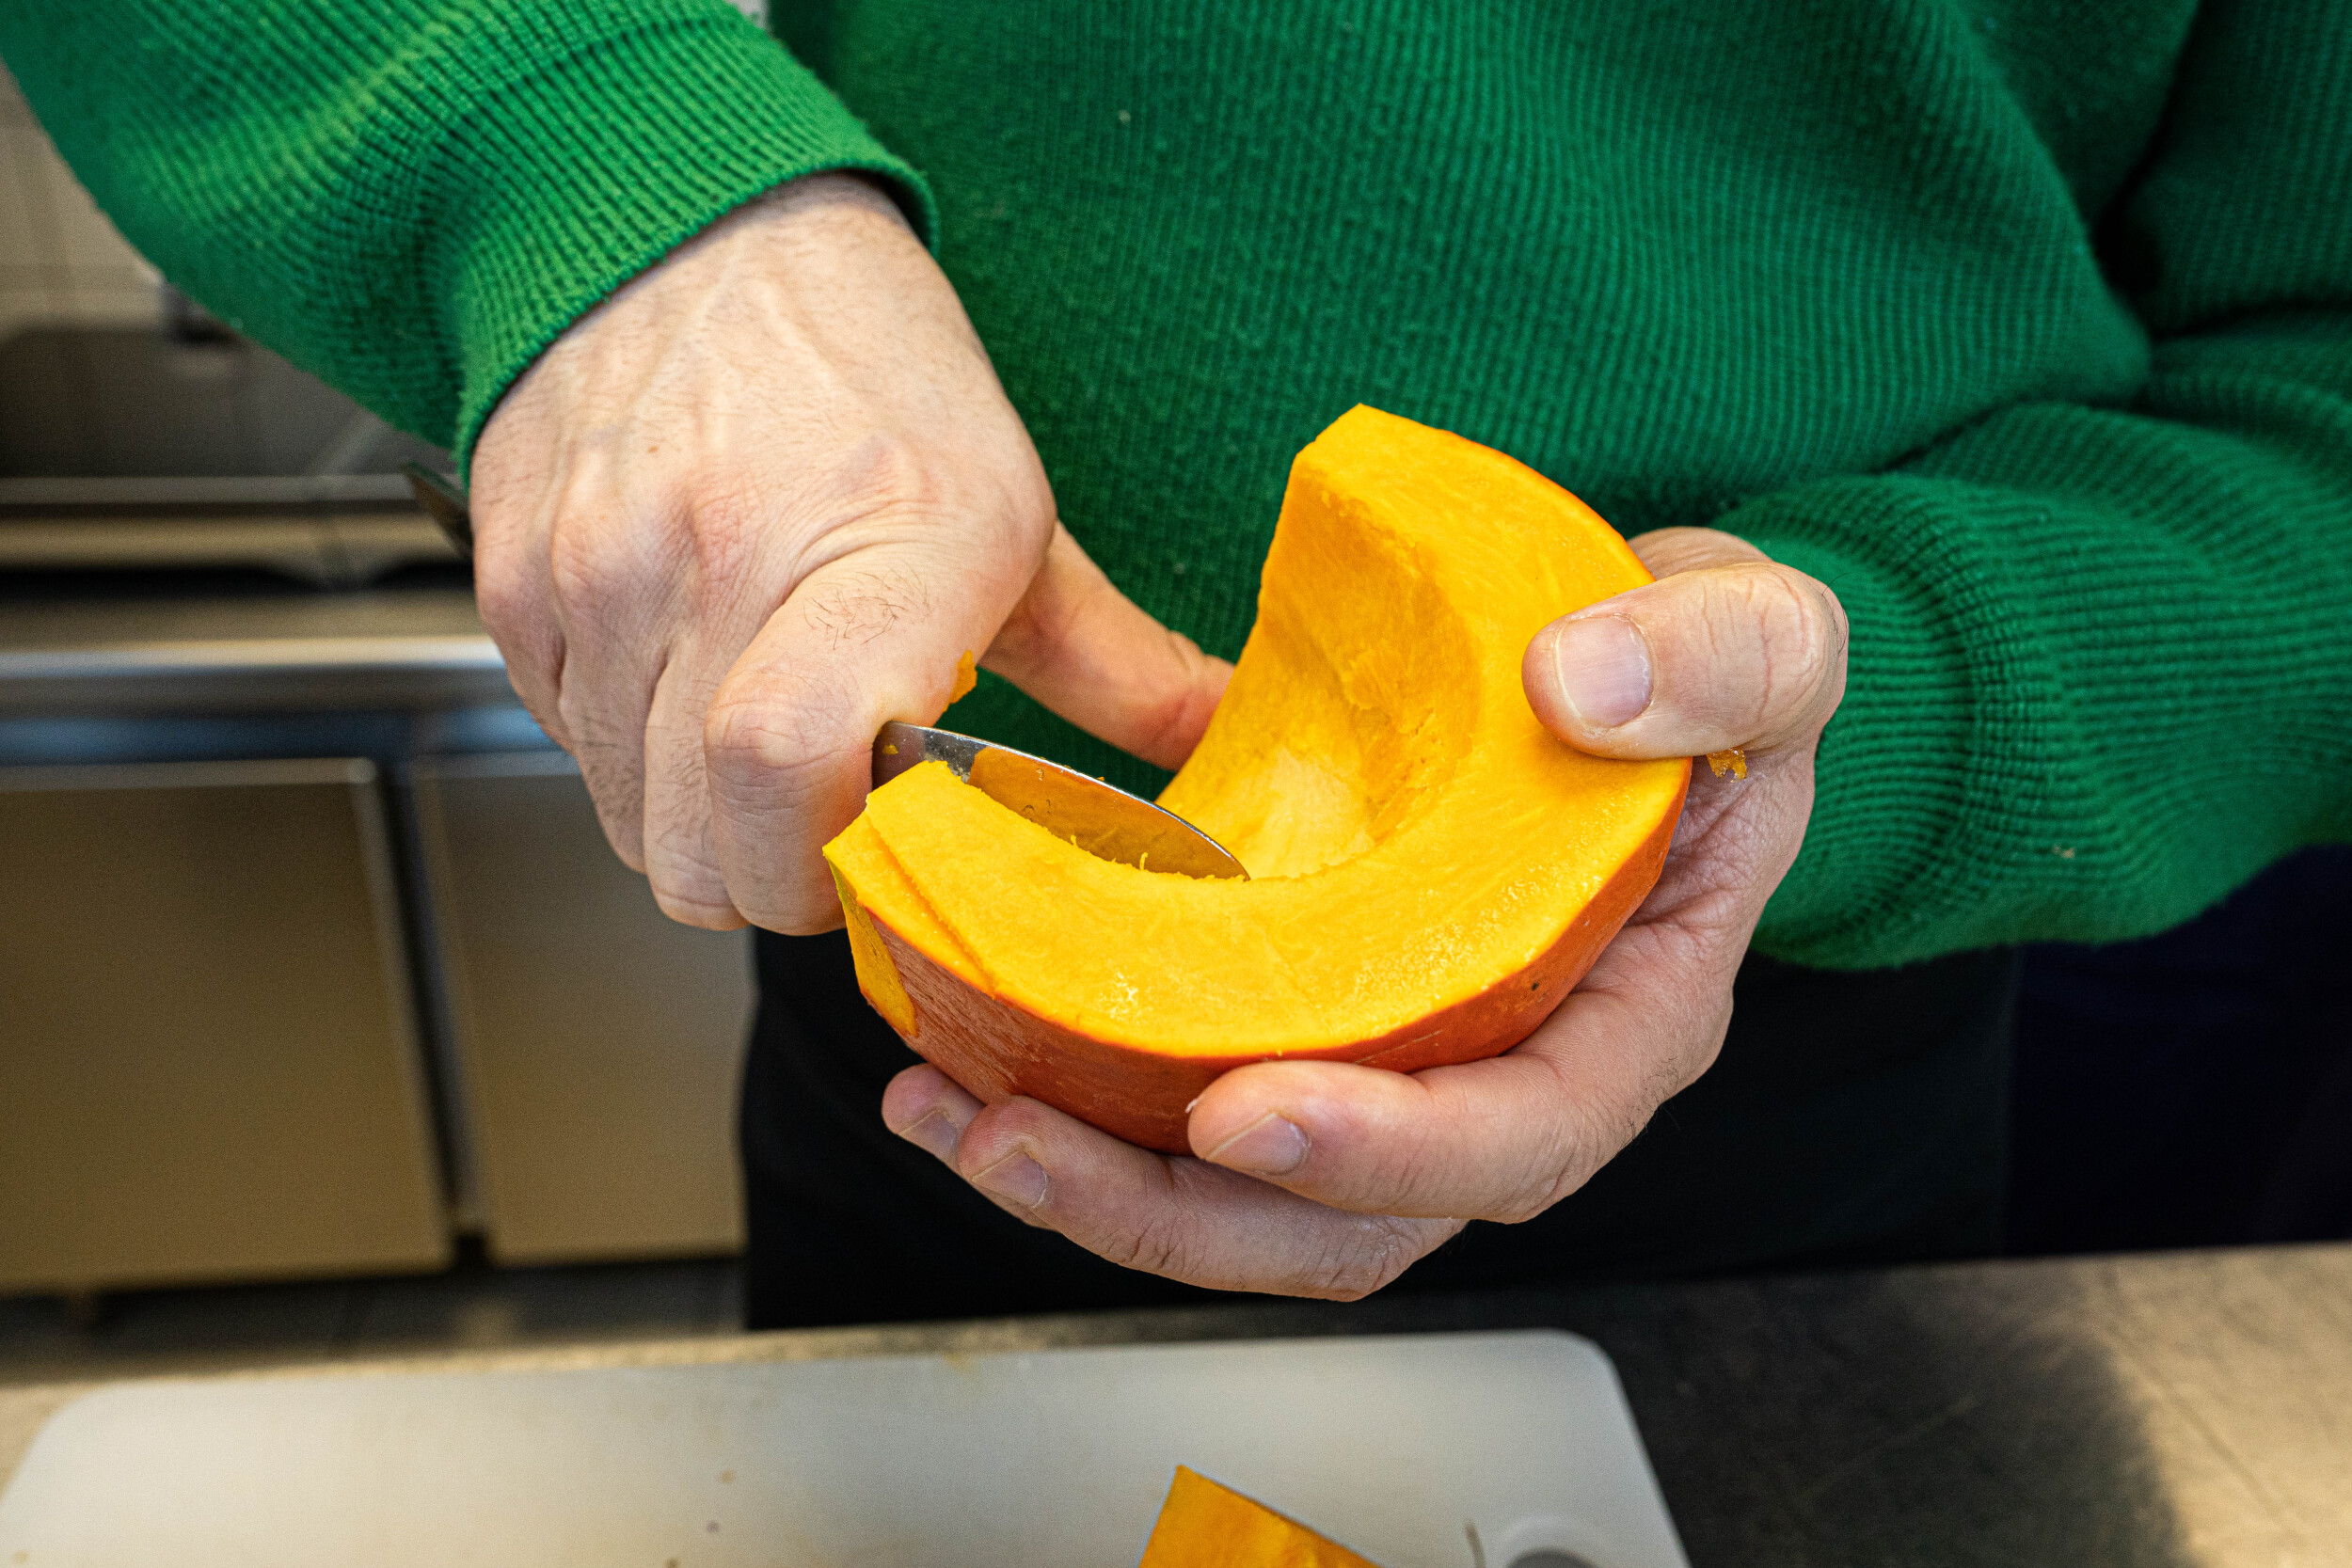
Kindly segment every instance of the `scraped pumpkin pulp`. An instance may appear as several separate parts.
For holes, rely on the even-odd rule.
[[[934,762],[873,791],[861,816],[828,847],[866,997],[914,1048],[986,1101],[1029,1094],[1150,1148],[1183,1150],[1184,1106],[1224,1069],[1269,1057],[1364,1061],[1406,1070],[1494,1054],[1523,1038],[1574,984],[1655,881],[1688,783],[1688,760],[1628,763],[1576,752],[1537,724],[1519,684],[1522,654],[1533,633],[1556,616],[1650,579],[1621,538],[1576,498],[1511,459],[1464,439],[1361,406],[1334,423],[1296,459],[1262,579],[1258,619],[1205,738],[1160,800],[1234,852],[1250,880],[1197,879],[1100,860],[1025,820]]]

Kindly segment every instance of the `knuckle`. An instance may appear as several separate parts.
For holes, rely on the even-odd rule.
[[[567,622],[599,629],[625,629],[649,605],[664,600],[684,576],[685,554],[698,536],[687,524],[696,515],[690,493],[646,487],[618,492],[587,490],[583,480],[559,503],[547,537],[548,565],[553,594]]]
[[[1331,1235],[1294,1285],[1295,1294],[1348,1302],[1364,1299],[1398,1278],[1425,1250],[1418,1228],[1408,1222],[1387,1216],[1367,1216]]]
[[[1556,1132],[1557,1150],[1542,1179],[1531,1181],[1509,1210],[1492,1216],[1503,1223],[1523,1223],[1537,1216],[1578,1191],[1643,1132],[1655,1106],[1675,1091],[1659,1083],[1654,1070],[1639,1090],[1622,1101],[1583,1105],[1580,1114],[1564,1121]]]
[[[1427,1136],[1416,1140],[1404,1153],[1389,1188],[1389,1197],[1378,1206],[1403,1213],[1430,1214],[1459,1204],[1463,1196],[1462,1168],[1455,1150],[1435,1146]]]
[[[776,495],[771,511],[799,546],[792,575],[799,579],[866,546],[935,536],[939,523],[960,515],[942,467],[903,437],[888,433],[870,433],[850,441]]]
[[[1052,1117],[1039,1101],[1017,1096],[993,1106],[987,1113],[992,1137],[990,1162],[1016,1152],[1025,1152],[1036,1157],[1052,1130]]]
[[[477,612],[506,667],[511,686],[532,714],[560,742],[570,745],[562,699],[567,647],[561,629],[532,585],[527,573],[510,562],[489,567],[476,566]]]
[[[1745,744],[1769,736],[1781,722],[1808,709],[1842,665],[1844,629],[1824,588],[1793,568],[1761,561],[1724,567],[1710,573],[1701,616],[1702,660],[1678,684],[1704,673],[1701,689],[1685,694],[1692,709]]]
[[[1754,575],[1766,589],[1759,628],[1769,648],[1788,654],[1787,680],[1800,695],[1817,686],[1842,634],[1834,627],[1824,607],[1825,591],[1809,578],[1792,568],[1775,563],[1758,568]]]
[[[583,764],[582,772],[601,826],[612,850],[633,871],[645,875],[648,869],[642,794],[631,781],[618,781]]]
[[[538,605],[529,572],[517,550],[504,547],[483,549],[477,553],[474,575],[477,608],[485,626],[501,648],[528,641],[518,634],[528,626]]]
[[[675,923],[703,929],[724,930],[739,928],[743,923],[742,917],[732,903],[723,898],[713,899],[694,891],[681,891],[656,885],[653,890],[656,902],[663,914]]]
[[[549,580],[557,603],[570,623],[596,626],[611,620],[638,590],[629,574],[613,557],[600,530],[560,519],[548,541]]]
[[[776,519],[776,511],[763,493],[764,487],[749,475],[723,469],[700,475],[683,497],[682,512],[689,520],[687,546],[692,577],[703,585],[733,582],[749,571]]]
[[[818,790],[820,778],[848,750],[830,732],[836,727],[821,721],[802,705],[778,702],[763,693],[731,691],[723,686],[707,711],[703,737],[704,764],[711,783],[732,794],[760,796],[773,805],[786,806]]]
[[[1377,1207],[1391,1212],[1418,1216],[1470,1215],[1512,1224],[1542,1212],[1582,1182],[1576,1169],[1580,1148],[1571,1116],[1564,1107],[1544,1117],[1530,1133],[1518,1119],[1534,1113],[1534,1104],[1523,1105],[1507,1126],[1492,1125],[1469,1139],[1462,1136],[1465,1126],[1478,1126],[1477,1114],[1469,1104],[1454,1104],[1405,1149],[1393,1182]],[[1539,1104],[1561,1102],[1564,1086],[1546,1077]]]
[[[1567,1166],[1540,1176],[1533,1176],[1492,1206],[1483,1217],[1501,1224],[1519,1224],[1538,1216],[1580,1187],[1583,1179]]]
[[[745,882],[729,879],[727,904],[750,923],[785,935],[813,936],[841,927],[843,921],[839,894],[818,855],[812,850],[806,863],[790,866]]]
[[[879,432],[868,434],[846,448],[834,471],[837,502],[853,515],[934,511],[943,499],[942,486],[934,468],[908,440],[891,434]]]
[[[682,820],[676,813],[659,812],[640,829],[658,893],[683,903],[723,904],[724,878],[720,868],[707,821]]]
[[[1101,1251],[1101,1256],[1119,1266],[1164,1277],[1189,1279],[1192,1248],[1185,1225],[1172,1217],[1155,1217],[1136,1230],[1118,1234]]]
[[[965,451],[949,463],[923,442],[894,432],[871,432],[843,443],[836,453],[796,489],[786,511],[803,522],[795,531],[809,540],[804,571],[868,545],[920,541],[970,559],[1019,559],[1033,566],[1048,546],[1055,525],[1055,507],[1041,467],[1032,460],[1010,467]]]
[[[1551,1072],[1545,1099],[1553,1108],[1542,1122],[1539,1135],[1527,1146],[1511,1179],[1484,1208],[1479,1217],[1502,1224],[1519,1224],[1536,1217],[1580,1189],[1638,1132],[1647,1115],[1638,1115],[1629,1127],[1612,1107],[1593,1103],[1589,1097],[1578,1095],[1567,1082],[1557,1077],[1558,1067],[1546,1059]]]
[[[1482,1217],[1502,1224],[1518,1224],[1536,1217],[1579,1189],[1588,1179],[1599,1162],[1588,1162],[1579,1140],[1564,1127],[1552,1130],[1544,1153],[1529,1161],[1517,1182],[1493,1202]]]
[[[1033,1153],[1041,1128],[1033,1102],[1015,1098],[986,1105],[965,1126],[955,1151],[953,1164],[959,1175],[968,1181],[993,1166],[1016,1154]]]
[[[1738,574],[1742,613],[1741,641],[1747,643],[1760,678],[1750,687],[1741,717],[1752,729],[1759,729],[1789,698],[1791,688],[1807,684],[1807,665],[1813,657],[1804,610],[1776,567],[1747,569]]]
[[[705,719],[703,774],[733,908],[755,925],[788,935],[819,935],[842,924],[838,896],[809,830],[827,835],[855,814],[856,781],[867,767],[864,746],[851,750],[807,735],[788,709],[753,700],[715,702]]]
[[[764,916],[756,923],[767,928],[787,936],[802,937],[817,936],[841,928],[843,922],[837,897],[828,887],[823,905],[800,908],[771,916]]]
[[[1139,1222],[1101,1227],[1091,1225],[1071,1234],[1105,1260],[1124,1268],[1209,1288],[1247,1288],[1255,1281],[1234,1275],[1230,1260],[1220,1260],[1215,1242],[1202,1228],[1202,1173],[1184,1163],[1160,1166],[1160,1175],[1150,1195],[1152,1200],[1141,1206]]]

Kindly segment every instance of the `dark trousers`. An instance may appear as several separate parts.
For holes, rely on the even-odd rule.
[[[2008,1243],[2012,1251],[2045,1253],[2295,1242],[2352,1236],[2352,847],[2311,848],[2280,863],[2196,920],[2156,937],[2106,947],[2044,946],[2026,950],[2020,1000]]]
[[[1999,953],[1960,956],[1897,971],[1832,974],[1751,958],[1739,976],[1734,1021],[1721,1060],[1700,1082],[1661,1108],[1643,1135],[1581,1191],[1526,1225],[1474,1224],[1391,1289],[1558,1285],[1611,1277],[1684,1275],[1777,1265],[1882,1261],[1987,1254],[1997,1243],[2016,960]],[[859,996],[845,936],[790,939],[760,932],[756,946],[760,1004],[747,1063],[739,1128],[748,1203],[747,1321],[753,1329],[1208,1302],[1221,1295],[1120,1268],[1002,1212],[922,1151],[887,1132],[878,1115],[884,1084],[916,1058]]]

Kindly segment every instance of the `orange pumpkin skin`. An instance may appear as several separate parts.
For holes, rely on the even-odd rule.
[[[871,911],[862,911],[887,950],[915,1017],[906,1043],[970,1092],[992,1105],[1021,1096],[1040,1100],[1138,1146],[1169,1153],[1188,1153],[1187,1109],[1212,1083],[1230,1069],[1270,1058],[1261,1053],[1172,1055],[1099,1040],[978,990],[935,963]],[[1375,1038],[1279,1058],[1352,1062],[1406,1072],[1488,1058],[1507,1051],[1532,1034],[1584,975],[1644,899],[1661,873],[1677,817],[1669,814],[1633,857],[1625,862],[1555,944],[1520,972],[1469,999]],[[866,999],[886,1016],[890,1010],[868,991]]]

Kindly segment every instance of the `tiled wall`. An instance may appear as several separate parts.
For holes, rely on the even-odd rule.
[[[0,67],[0,340],[32,322],[152,324],[159,319],[157,274],[118,234],[55,151],[10,76]]]

